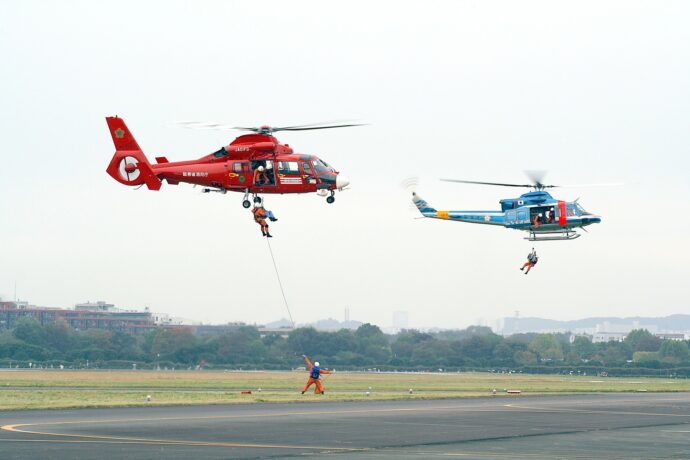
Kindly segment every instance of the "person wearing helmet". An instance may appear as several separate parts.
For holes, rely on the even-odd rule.
[[[254,171],[253,181],[254,185],[264,185],[269,183],[269,178],[263,165],[259,165]]]
[[[261,228],[262,235],[266,237],[271,238],[272,236],[269,231],[269,226],[265,219],[267,218],[273,222],[277,220],[271,210],[265,210],[262,204],[261,200],[255,203],[252,213],[254,217],[255,222],[259,224]]]
[[[315,394],[325,394],[323,386],[320,380],[320,374],[330,374],[332,371],[325,370],[320,368],[320,364],[317,360],[313,365],[309,359],[306,355],[302,355],[304,358],[309,369],[309,378],[304,388],[301,393],[304,394],[313,383],[315,386]]]
[[[525,275],[528,274],[532,267],[534,267],[538,261],[538,257],[534,248],[533,248],[531,253],[529,253],[527,257],[527,261],[520,269],[522,272],[526,266],[527,270],[523,272]]]

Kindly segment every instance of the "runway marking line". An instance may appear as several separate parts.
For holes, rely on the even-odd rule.
[[[690,415],[597,410],[559,408],[554,409],[524,406],[513,404],[502,404],[496,408],[440,406],[412,408],[362,409],[351,410],[311,411],[276,413],[186,417],[169,417],[70,421],[39,423],[11,424],[0,426],[1,430],[25,434],[60,437],[72,437],[113,442],[151,444],[165,444],[201,446],[236,447],[255,448],[284,449],[330,450],[341,451],[359,451],[370,450],[370,448],[355,448],[269,444],[233,443],[194,441],[141,438],[120,437],[101,435],[86,435],[62,433],[43,432],[19,428],[34,426],[88,424],[101,424],[129,422],[157,422],[169,420],[212,420],[275,417],[326,415],[343,414],[370,413],[419,412],[428,412],[454,410],[464,412],[501,412],[508,409],[530,410],[548,412],[567,412],[622,415],[639,415],[677,417],[690,417]]]
[[[0,426],[1,430],[25,434],[60,437],[73,437],[86,439],[103,440],[112,442],[116,441],[126,443],[153,444],[165,444],[199,446],[236,447],[252,448],[293,449],[347,451],[362,451],[371,450],[367,448],[356,448],[290,445],[269,444],[231,443],[140,438],[120,437],[101,435],[82,435],[78,434],[45,432],[22,429],[20,427],[47,425],[100,424],[130,422],[157,422],[169,420],[207,420],[297,416],[312,415],[322,415],[383,412],[413,412],[447,410],[456,410],[460,409],[464,412],[499,412],[504,410],[498,409],[473,409],[469,408],[463,409],[453,406],[443,406],[441,407],[373,409],[344,410],[334,411],[312,411],[260,414],[249,414],[220,416],[174,417],[98,420],[69,421],[40,423],[12,424]]]
[[[174,445],[217,447],[231,447],[254,448],[315,450],[324,451],[359,451],[368,450],[365,448],[352,448],[334,447],[295,445],[267,444],[238,443],[216,442],[175,440],[111,436],[99,435],[88,435],[32,431],[16,429],[19,426],[30,426],[33,424],[20,424],[16,425],[6,425],[1,428],[8,431],[45,436],[66,437],[71,437],[80,438],[80,440],[73,442],[100,442],[128,444]],[[82,441],[81,439],[93,440],[94,441]],[[50,440],[45,440],[45,442],[50,442]],[[62,442],[65,440],[60,440],[57,442]]]

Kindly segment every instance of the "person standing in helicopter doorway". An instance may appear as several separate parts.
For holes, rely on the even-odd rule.
[[[527,257],[527,261],[520,269],[522,272],[526,266],[527,270],[524,273],[525,275],[528,274],[532,267],[534,267],[538,261],[538,257],[534,248],[533,248],[531,253],[529,253]]]
[[[314,362],[313,366],[309,359],[306,355],[302,355],[304,358],[309,369],[309,378],[304,388],[301,393],[304,394],[313,383],[315,386],[315,394],[325,394],[323,386],[320,380],[320,374],[331,374],[331,371],[321,369],[318,361]]]

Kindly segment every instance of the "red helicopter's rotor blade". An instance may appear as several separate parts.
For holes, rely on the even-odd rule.
[[[347,119],[341,119],[337,120],[333,120],[318,122],[311,123],[298,125],[286,126],[277,127],[276,129],[293,128],[303,128],[319,126],[328,126],[338,124],[353,123],[357,120]]]
[[[210,129],[221,130],[244,129],[252,129],[250,128],[236,128],[222,123],[212,122],[185,121],[184,121],[182,122],[177,122],[176,124],[183,127],[190,129]]]
[[[298,131],[317,130],[324,129],[339,128],[348,127],[363,126],[366,124],[343,124],[341,125],[319,126],[310,127],[296,128],[283,127],[279,128],[273,128],[273,131]]]

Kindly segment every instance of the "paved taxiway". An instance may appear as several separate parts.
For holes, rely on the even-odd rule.
[[[299,457],[374,458],[390,459],[449,457],[492,459],[606,458],[611,459],[690,459],[690,393],[628,393],[546,397],[506,397],[450,400],[334,403],[203,406],[5,412],[0,415],[0,455],[3,459],[126,458],[130,460],[151,458],[188,459]]]

